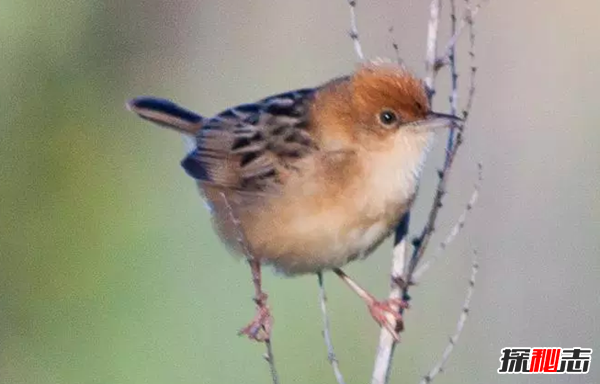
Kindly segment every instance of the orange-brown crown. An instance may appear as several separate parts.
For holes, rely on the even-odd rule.
[[[399,114],[401,123],[405,123],[425,119],[429,109],[429,105],[423,82],[401,66],[390,63],[370,63],[359,68],[351,78],[351,89],[353,97],[353,105],[360,121],[367,122],[374,119],[381,110],[388,108]]]
[[[373,62],[368,64],[363,64],[350,76],[334,80],[324,85],[317,94],[313,104],[313,112],[314,122],[318,131],[324,130],[324,132],[314,132],[324,140],[351,141],[361,140],[369,132],[374,133],[380,137],[385,137],[394,132],[403,124],[426,119],[429,109],[429,105],[423,82],[403,67],[392,63]],[[381,122],[381,114],[387,111],[392,112],[396,120],[387,126]]]

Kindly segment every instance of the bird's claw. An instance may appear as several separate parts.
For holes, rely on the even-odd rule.
[[[273,321],[269,308],[266,304],[266,293],[263,297],[259,297],[255,299],[257,306],[256,314],[252,321],[238,332],[238,335],[245,335],[250,339],[259,342],[270,340],[271,332]]]
[[[387,329],[397,342],[399,340],[399,332],[404,329],[403,317],[399,310],[404,309],[409,307],[408,302],[401,299],[389,299],[384,301],[374,301],[368,304],[369,311],[376,322],[381,326]]]

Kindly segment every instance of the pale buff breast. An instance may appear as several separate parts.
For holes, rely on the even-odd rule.
[[[249,240],[259,258],[287,274],[313,273],[320,270],[343,266],[351,260],[365,256],[390,233],[402,214],[408,209],[414,195],[423,158],[423,147],[414,149],[414,156],[403,157],[391,146],[389,151],[366,154],[358,157],[361,164],[350,166],[349,178],[345,182],[325,177],[316,178],[311,176],[290,182],[287,190],[281,199],[271,201],[269,207],[252,213],[253,219],[247,230]]]
[[[320,270],[343,266],[354,259],[365,256],[390,233],[402,214],[408,209],[414,196],[419,174],[430,137],[425,137],[419,146],[407,146],[401,140],[389,146],[388,150],[365,153],[353,157],[333,156],[335,162],[320,170],[314,164],[323,165],[325,161],[314,161],[295,177],[288,179],[285,188],[279,196],[267,198],[257,204],[231,196],[230,201],[239,216],[240,229],[231,224],[231,213],[223,204],[219,193],[206,196],[213,202],[216,226],[223,240],[240,254],[244,251],[239,245],[240,230],[254,257],[286,274],[314,273]]]

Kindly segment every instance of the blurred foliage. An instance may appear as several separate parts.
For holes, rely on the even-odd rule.
[[[235,330],[251,318],[250,279],[243,267],[228,257],[213,234],[192,182],[185,179],[177,164],[183,152],[182,144],[166,133],[153,134],[124,110],[124,101],[132,95],[128,89],[129,63],[137,55],[144,55],[153,43],[153,31],[131,27],[137,17],[160,18],[152,7],[137,15],[123,2],[90,2],[56,1],[43,4],[3,2],[0,17],[0,45],[3,51],[0,79],[1,156],[0,185],[3,207],[0,213],[0,383],[143,383],[237,382],[242,371],[249,382],[262,382],[267,376],[260,356],[263,348],[235,337]],[[312,336],[288,343],[306,351],[321,342],[317,327]],[[233,357],[247,361],[247,369],[227,369],[216,363]],[[287,371],[304,371],[303,364],[281,357],[280,364],[292,367]],[[319,324],[313,297],[293,301],[310,303],[314,311],[307,318]],[[304,319],[304,309],[292,310],[289,316]],[[278,329],[276,343],[281,348],[287,341]],[[325,365],[311,374],[316,379],[329,369]],[[183,212],[194,212],[188,219],[179,217]],[[293,331],[286,338],[295,340]],[[197,242],[199,231],[205,236]]]

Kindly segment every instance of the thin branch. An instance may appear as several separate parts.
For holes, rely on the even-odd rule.
[[[266,339],[265,342],[266,347],[267,351],[263,356],[264,358],[268,363],[270,368],[270,372],[273,384],[280,384],[279,377],[276,368],[274,359],[274,355],[272,347],[272,344],[270,339]]]
[[[449,55],[451,78],[451,91],[449,99],[450,107],[450,112],[453,116],[457,114],[458,104],[458,79],[456,59],[456,46],[454,45],[451,49]],[[455,0],[450,0],[451,33],[454,35],[456,32],[457,17],[456,19],[456,7]],[[457,127],[457,123],[453,121],[448,134],[446,149],[452,149],[454,145],[454,141],[455,131]],[[446,163],[448,160],[448,156],[446,156]]]
[[[408,298],[408,284],[410,280],[404,280],[404,276],[411,276],[408,272],[409,264],[407,254],[408,250],[407,241],[407,237],[410,219],[410,212],[407,212],[401,220],[395,231],[394,247],[392,253],[392,263],[390,299]],[[434,93],[435,65],[441,5],[441,0],[431,0],[430,5],[430,13],[428,26],[426,60],[425,63],[426,69],[425,84],[429,101],[431,103]],[[384,384],[388,383],[391,370],[391,365],[397,341],[392,336],[389,332],[382,328],[379,339],[371,383],[374,384]]]
[[[441,243],[438,251],[430,261],[414,273],[417,266],[427,248],[428,243],[435,228],[435,222],[439,211],[442,206],[442,199],[445,193],[447,179],[457,152],[461,144],[464,131],[464,126],[471,110],[475,88],[475,77],[476,73],[474,48],[475,36],[473,23],[475,15],[486,0],[483,0],[474,10],[470,6],[470,0],[466,0],[467,10],[467,16],[461,20],[461,24],[457,28],[454,0],[451,0],[451,8],[452,36],[446,47],[442,62],[442,66],[449,63],[452,79],[452,92],[450,98],[452,114],[457,114],[457,81],[455,55],[455,47],[466,21],[469,25],[470,33],[470,49],[469,54],[471,61],[470,83],[467,104],[463,113],[463,126],[458,129],[455,143],[449,138],[446,149],[446,160],[443,168],[439,173],[439,180],[433,205],[430,211],[427,223],[423,229],[420,236],[413,241],[414,250],[405,279],[409,283],[417,276],[421,276],[439,256],[440,252],[452,241],[464,225],[468,213],[477,199],[482,178],[482,167],[479,163],[478,174],[478,179],[472,196],[465,210],[452,230],[445,240]],[[422,384],[430,383],[444,368],[461,334],[468,316],[471,298],[474,290],[475,278],[478,269],[477,258],[477,253],[475,252],[471,277],[467,293],[454,335],[450,338],[450,342],[444,351],[440,360],[420,382]],[[439,58],[436,62],[436,71],[441,67]],[[407,290],[409,284],[405,288]]]
[[[477,67],[475,64],[475,38],[474,17],[472,16],[468,18],[469,32],[469,54],[471,66],[470,69],[470,81],[468,94],[467,101],[466,105],[463,111],[463,120],[466,122],[469,118],[473,103],[475,91],[475,80],[477,71]],[[466,5],[467,9],[471,9],[471,0],[465,0]]]
[[[399,50],[399,46],[395,38],[394,33],[394,26],[390,27],[388,31],[389,31],[391,39],[391,44],[395,54],[396,62],[399,65],[404,66],[404,61],[401,56]]]
[[[352,40],[354,45],[354,49],[356,54],[360,60],[360,61],[364,61],[364,56],[358,33],[356,14],[356,0],[348,0],[350,11],[350,18],[351,28],[349,32],[350,37]]]
[[[335,354],[332,340],[331,335],[329,319],[327,311],[326,303],[327,299],[325,291],[322,272],[318,272],[317,275],[319,283],[320,293],[320,306],[322,314],[323,322],[323,335],[327,348],[328,355],[328,359],[333,369],[338,384],[345,384],[344,378],[339,367],[339,363]]]
[[[407,249],[406,238],[408,229],[409,215],[405,216],[396,231],[395,246],[393,252],[392,280],[396,283],[389,294],[391,298],[408,298],[408,291],[412,281],[415,270],[422,258],[433,232],[438,213],[442,205],[442,199],[445,194],[447,181],[458,149],[462,143],[464,125],[464,121],[462,127],[457,127],[449,136],[446,148],[446,156],[443,168],[438,172],[439,178],[433,203],[425,226],[413,242],[414,249],[410,258],[406,256]],[[474,47],[475,34],[473,24],[474,17],[480,8],[481,4],[475,9],[471,9],[469,0],[466,0],[468,13],[457,26],[455,3],[451,0],[451,8],[452,36],[444,51],[445,61],[451,62],[452,88],[450,99],[452,113],[456,115],[458,108],[458,77],[456,72],[455,51],[455,46],[465,22],[470,26],[470,49],[469,53],[472,64],[471,68],[469,93],[466,106],[463,112],[465,123],[469,115],[475,91],[475,77],[476,73]],[[427,48],[425,64],[426,68],[425,82],[430,103],[435,93],[435,78],[439,69],[437,53],[437,44],[441,4],[441,0],[430,0],[430,16],[428,25]],[[384,384],[388,382],[395,345],[394,340],[389,337],[389,333],[382,329],[378,346],[372,380],[372,384]],[[464,225],[467,213],[478,198],[479,182],[465,212],[463,214],[444,242],[439,246],[443,249],[452,241]],[[428,264],[419,272],[420,276],[432,264]],[[440,257],[438,252],[435,258]]]
[[[460,337],[469,314],[471,301],[475,285],[475,279],[479,268],[478,261],[478,255],[475,250],[472,265],[472,270],[466,295],[454,334],[450,337],[449,342],[437,364],[433,367],[427,375],[422,378],[419,384],[426,384],[431,383],[438,374],[442,372]]]
[[[427,248],[428,244],[435,229],[435,225],[439,212],[443,205],[442,202],[443,198],[446,193],[446,185],[458,150],[463,141],[464,125],[458,128],[458,132],[451,148],[446,147],[446,156],[444,165],[442,169],[438,171],[438,175],[439,179],[432,205],[430,209],[427,221],[420,234],[413,239],[412,243],[414,248],[408,267],[404,274],[405,292],[412,281],[412,275],[419,262],[420,262]]]
[[[443,253],[443,252],[456,237],[465,224],[467,216],[477,202],[481,185],[483,179],[482,174],[482,164],[478,163],[478,177],[471,196],[462,213],[453,227],[444,240],[439,245],[435,252],[417,268],[413,274],[412,278],[414,282],[420,282],[423,275],[439,258]]]
[[[446,162],[442,170],[438,171],[439,179],[435,195],[426,224],[419,235],[413,239],[413,246],[414,246],[407,273],[404,276],[404,281],[408,283],[412,282],[412,275],[414,271],[424,254],[435,228],[435,223],[440,210],[442,206],[442,199],[446,192],[446,184],[458,149],[462,143],[462,130],[459,130],[455,144],[452,149],[447,152]]]
[[[437,43],[439,26],[441,5],[441,0],[431,0],[430,5],[430,16],[428,25],[427,44],[425,67],[426,72],[425,83],[430,102],[435,92],[434,90],[435,76],[435,66],[437,55]]]
[[[245,235],[240,222],[236,216],[233,209],[228,200],[225,193],[221,192],[220,194],[228,211],[230,218],[236,230],[236,240],[241,247],[243,252],[248,259],[249,260],[254,260],[255,258],[248,247]],[[269,365],[272,382],[274,384],[280,384],[278,375],[275,364],[274,355],[270,338],[264,338],[264,342],[266,346],[266,352],[263,356]]]
[[[415,269],[422,258],[432,234],[435,229],[435,224],[439,211],[442,206],[442,199],[445,194],[448,177],[458,150],[463,140],[464,128],[472,107],[475,90],[475,81],[477,69],[474,64],[475,60],[474,46],[475,42],[474,21],[474,12],[480,9],[482,4],[488,0],[483,0],[475,9],[471,9],[469,0],[466,0],[467,4],[467,11],[470,16],[467,18],[470,31],[470,49],[469,53],[471,64],[469,92],[466,106],[463,112],[463,126],[459,127],[452,147],[446,147],[446,160],[443,168],[438,172],[439,180],[437,185],[435,197],[431,208],[427,222],[420,234],[413,241],[414,248],[408,271],[405,275],[405,281],[410,282]],[[460,31],[460,25],[453,37]]]
[[[391,287],[389,295],[389,299],[398,299],[403,297],[401,287],[404,284],[398,284],[402,277],[405,269],[407,258],[407,247],[406,234],[408,230],[409,214],[406,214],[396,229],[396,238],[402,236],[402,240],[394,246],[393,252],[391,274]],[[396,345],[396,341],[392,334],[382,327],[380,333],[371,384],[384,384],[388,382],[391,369],[391,363]]]
[[[249,260],[253,260],[254,258],[253,254],[249,249],[247,245],[247,241],[244,232],[241,227],[241,223],[234,213],[233,209],[228,200],[224,192],[219,192],[224,202],[229,214],[231,220],[234,225],[236,232],[236,240],[241,247],[244,254]]]
[[[488,0],[481,0],[479,4],[474,7],[467,7],[464,15],[461,19],[455,31],[451,37],[448,41],[443,51],[442,55],[435,59],[433,71],[437,71],[445,66],[449,64],[449,58],[452,50],[457,43],[464,29],[468,25],[472,26],[474,19],[482,7],[490,1]]]

